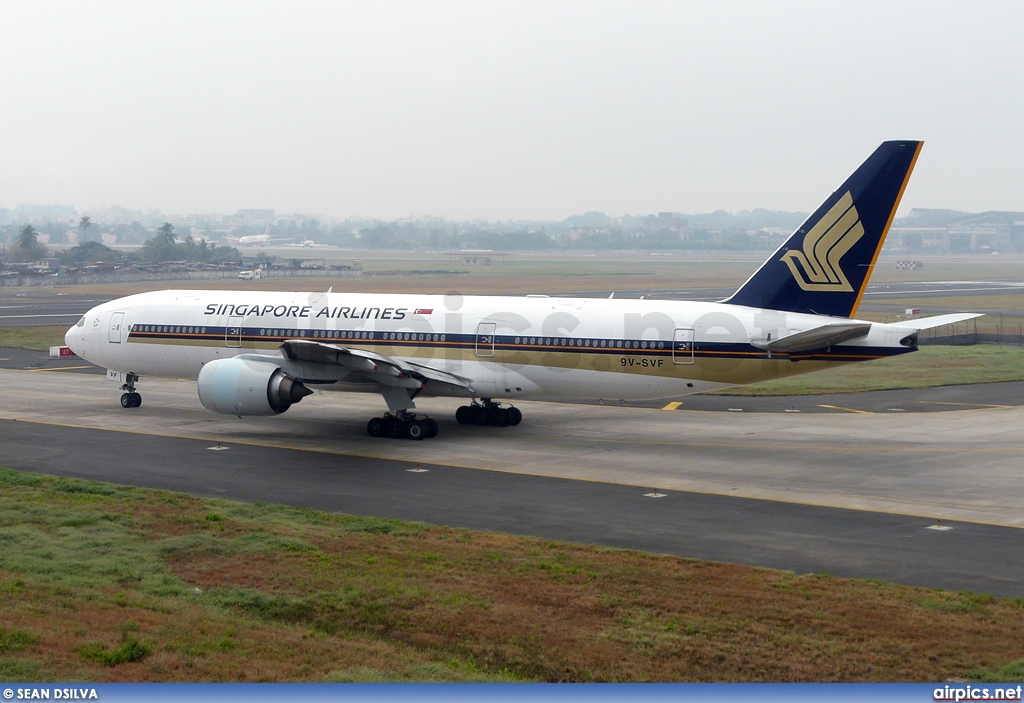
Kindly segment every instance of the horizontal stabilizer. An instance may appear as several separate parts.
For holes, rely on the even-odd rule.
[[[751,342],[755,346],[770,352],[785,353],[796,353],[825,348],[868,335],[871,327],[871,323],[833,323],[794,334],[769,342]]]
[[[983,316],[985,314],[973,313],[956,313],[950,314],[900,321],[893,324],[903,327],[918,330],[924,330],[965,321]]]

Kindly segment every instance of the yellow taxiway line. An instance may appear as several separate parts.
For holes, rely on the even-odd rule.
[[[820,404],[817,406],[823,408],[840,410],[852,413],[863,414],[875,414],[873,412],[832,405],[824,404]]]
[[[934,401],[920,400],[917,402],[924,404],[934,404],[960,406],[971,406],[977,408],[1007,409],[1015,406],[994,404],[967,403],[943,401]]]
[[[33,373],[38,372],[46,372],[75,370],[96,368],[87,364],[82,366],[57,367],[28,369],[26,371]]]

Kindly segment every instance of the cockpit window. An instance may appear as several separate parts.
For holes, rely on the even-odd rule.
[[[76,326],[79,327],[83,327],[85,323],[86,319],[84,316],[77,322]]]

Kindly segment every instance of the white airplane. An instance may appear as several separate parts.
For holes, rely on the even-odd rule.
[[[272,238],[270,234],[270,227],[269,223],[263,234],[255,235],[248,235],[237,237],[228,236],[227,238],[236,245],[245,246],[264,246],[270,242],[283,241],[292,241],[292,238]]]
[[[419,397],[454,396],[472,400],[455,414],[461,424],[517,425],[523,417],[519,409],[501,404],[512,398],[641,399],[671,398],[915,351],[920,330],[977,317],[969,312],[884,324],[854,318],[921,147],[920,141],[885,141],[730,298],[718,303],[644,300],[400,294],[290,293],[235,291],[161,291],[129,296],[92,308],[66,335],[66,344],[80,357],[108,369],[108,376],[123,383],[122,407],[138,407],[142,402],[135,383],[144,376],[197,378],[199,401],[210,411],[241,416],[278,414],[317,389],[381,393],[389,412],[368,422],[369,435],[419,439],[437,435],[437,421],[412,412]]]

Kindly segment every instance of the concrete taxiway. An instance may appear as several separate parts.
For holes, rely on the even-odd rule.
[[[420,408],[440,421],[441,436],[424,442],[372,439],[365,434],[366,420],[384,410],[380,397],[329,393],[309,397],[280,417],[243,419],[210,414],[199,405],[194,382],[143,379],[140,409],[120,409],[117,386],[100,375],[72,371],[0,370],[0,465],[247,500],[261,500],[604,544],[771,567],[886,579],[919,585],[980,590],[1005,595],[1024,595],[1024,494],[1018,488],[1024,464],[1024,408],[1008,406],[924,413],[735,413],[518,402],[526,418],[518,428],[463,427],[454,422],[455,400],[423,400]],[[230,451],[209,452],[218,441]],[[933,530],[939,520],[952,530]],[[408,472],[418,464],[429,472]]]
[[[114,298],[114,296],[81,295],[77,294],[61,294],[34,291],[30,293],[12,294],[5,292],[0,295],[0,328],[54,326],[72,326],[88,309]]]

